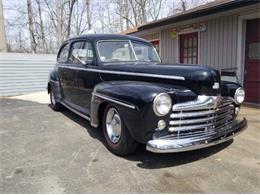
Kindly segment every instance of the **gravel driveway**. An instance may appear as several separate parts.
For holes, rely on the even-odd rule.
[[[104,144],[101,130],[90,127],[89,123],[66,109],[62,112],[55,112],[47,105],[48,100],[45,93],[29,95],[0,100],[0,170],[1,176],[0,193],[260,193],[260,109],[242,107],[242,115],[247,117],[249,124],[248,129],[237,137],[233,141],[206,149],[189,152],[173,154],[154,154],[145,150],[145,146],[140,147],[136,154],[125,158],[118,157],[107,150]]]

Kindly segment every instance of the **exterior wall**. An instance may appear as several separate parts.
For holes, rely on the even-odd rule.
[[[234,15],[230,15],[232,16],[227,16],[211,19],[206,22],[207,30],[203,32],[198,31],[199,41],[198,48],[199,52],[199,56],[198,63],[202,65],[213,67],[217,69],[222,68],[236,67],[236,63],[237,55],[236,57],[237,37],[237,30],[238,16]],[[174,39],[171,35],[171,29],[166,29],[161,31],[161,43],[162,57],[163,61],[175,63],[179,63],[179,34]]]
[[[235,16],[226,16],[213,19],[208,21],[207,27],[207,31],[199,33],[200,35],[200,51],[199,62],[200,64],[216,68],[216,69],[225,68],[235,68],[237,64],[236,65],[237,53],[237,42],[238,16],[234,15]]]
[[[161,58],[163,62],[176,63],[180,62],[179,61],[179,45],[178,47],[179,40],[176,36],[176,38],[172,38],[171,33],[171,29],[166,29],[161,31],[161,40],[160,38],[161,44]]]
[[[145,38],[150,40],[150,34],[158,33],[160,38],[160,54],[163,62],[175,63],[179,63],[179,35],[183,33],[190,33],[188,32],[179,32],[177,36],[173,38],[171,33],[173,28],[177,28],[188,25],[198,25],[202,23],[206,23],[207,30],[204,32],[197,30],[189,32],[198,32],[198,53],[199,51],[198,63],[204,66],[212,67],[216,69],[227,68],[237,68],[237,76],[243,85],[245,45],[245,32],[246,20],[256,18],[260,18],[259,4],[243,7],[236,9],[210,15],[164,26],[159,26],[155,28],[137,32],[130,34],[132,35]]]
[[[56,55],[34,54],[29,54],[7,53],[0,53],[0,96],[6,96],[24,94],[32,92],[42,91],[46,89],[47,82],[49,73],[55,64],[56,59]]]

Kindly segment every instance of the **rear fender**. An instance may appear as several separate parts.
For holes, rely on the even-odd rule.
[[[62,96],[60,84],[58,75],[56,70],[54,70],[50,73],[47,86],[47,90],[48,94],[50,93],[51,89],[53,89],[54,95],[57,101],[60,102],[62,98]]]

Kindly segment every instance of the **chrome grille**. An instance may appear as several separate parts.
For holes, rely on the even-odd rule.
[[[223,97],[199,96],[197,100],[184,103],[175,104],[173,107],[171,115],[170,114],[169,131],[172,133],[182,137],[183,138],[194,136],[202,136],[209,135],[212,133],[216,133],[217,130],[222,128],[223,126],[227,125],[234,120],[233,112],[235,108],[233,104],[233,99],[229,97]]]

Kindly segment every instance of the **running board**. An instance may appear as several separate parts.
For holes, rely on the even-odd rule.
[[[74,109],[65,103],[63,102],[59,102],[68,109],[75,113],[76,114],[89,121],[90,121],[90,117],[85,115]]]

